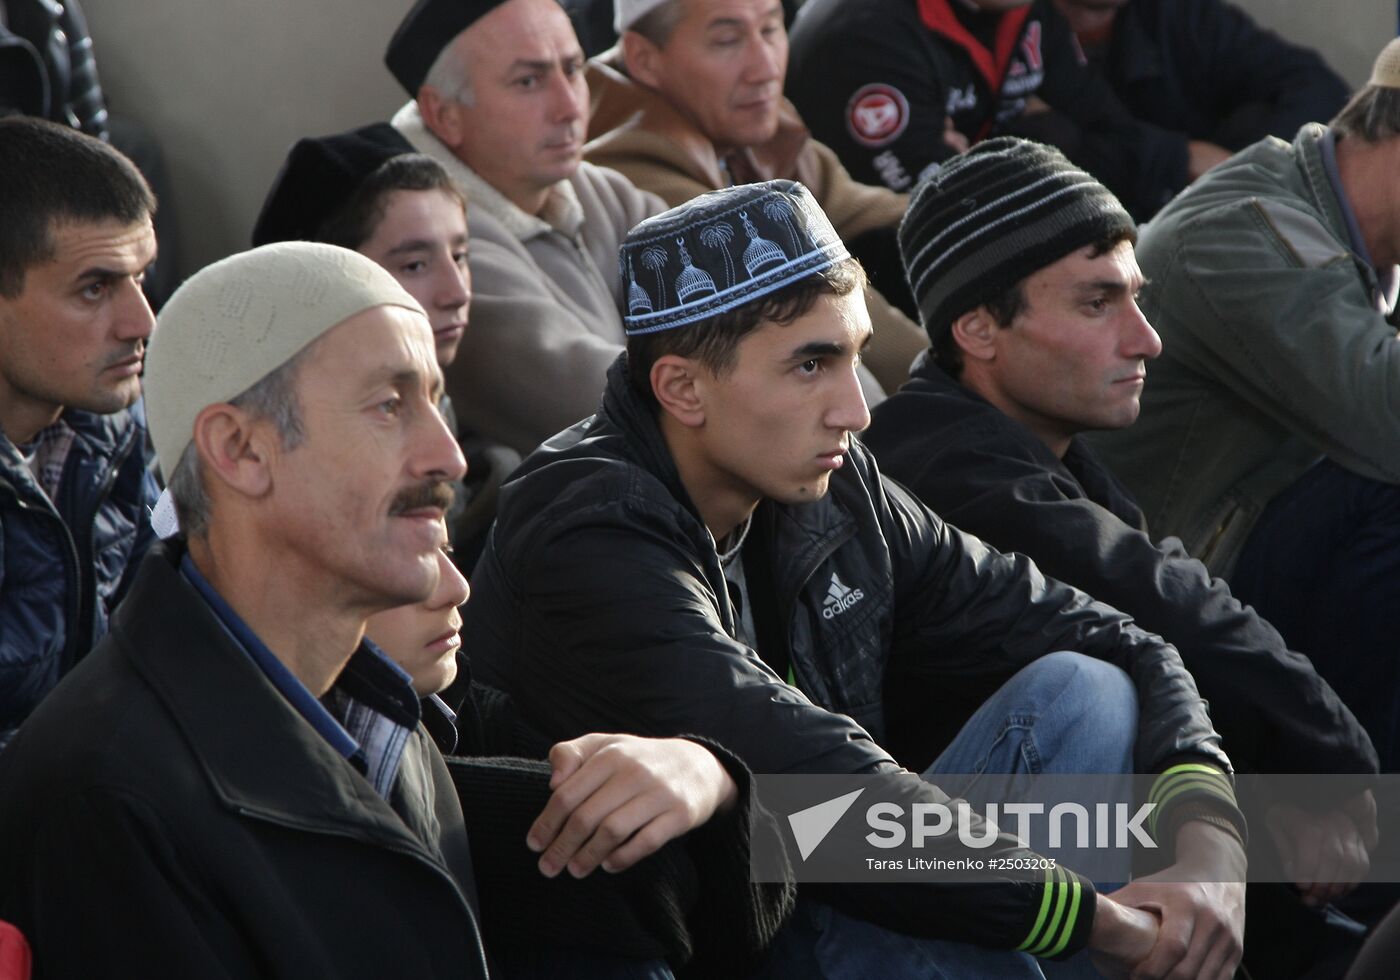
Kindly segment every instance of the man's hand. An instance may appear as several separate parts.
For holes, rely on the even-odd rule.
[[[1267,811],[1265,821],[1282,858],[1285,870],[1302,894],[1302,901],[1309,906],[1320,906],[1348,894],[1369,872],[1369,854],[1378,842],[1376,802],[1369,789],[1349,799],[1339,808],[1314,813],[1289,804],[1276,804]]]
[[[1190,140],[1188,144],[1188,178],[1192,181],[1197,179],[1210,169],[1230,158],[1231,153],[1228,149],[1206,141]]]
[[[1099,894],[1087,946],[1095,968],[1111,980],[1130,977],[1133,967],[1148,957],[1157,942],[1159,922],[1151,913],[1119,904],[1107,896]]]
[[[550,751],[552,797],[527,834],[527,846],[541,854],[539,869],[551,878],[567,867],[571,875],[581,879],[600,865],[608,872],[623,871],[673,839],[706,822],[718,810],[730,808],[738,798],[737,786],[714,755],[701,745],[682,739],[652,739],[620,734],[591,734],[555,745]]]
[[[1160,920],[1159,934],[1150,954],[1130,971],[1132,980],[1230,980],[1242,956],[1245,906],[1244,897],[1245,855],[1238,841],[1225,831],[1202,821],[1187,821],[1177,833],[1177,864],[1157,874],[1140,879],[1111,894],[1118,903],[1156,914]]]

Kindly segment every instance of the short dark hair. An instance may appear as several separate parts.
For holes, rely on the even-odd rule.
[[[739,344],[744,337],[770,321],[785,326],[808,313],[820,296],[846,296],[866,285],[866,274],[857,260],[846,259],[718,316],[673,329],[628,337],[627,354],[629,378],[634,389],[651,403],[656,403],[650,377],[652,367],[660,357],[669,354],[695,359],[714,375],[722,376],[734,368]]]
[[[28,269],[55,257],[54,226],[67,222],[94,223],[115,221],[130,225],[152,217],[157,203],[149,185],[131,161],[106,143],[65,126],[32,117],[17,116],[0,119],[0,182],[5,204],[4,220],[0,220],[0,297],[15,298],[22,292]]]
[[[1028,305],[1024,289],[1025,278],[1010,287],[987,299],[982,304],[1000,328],[1010,328],[1017,317],[1023,313]],[[955,379],[961,376],[964,365],[963,351],[954,337],[950,322],[940,333],[931,348],[933,360],[946,373]],[[1136,243],[1136,233],[1126,232],[1107,236],[1090,244],[1090,257],[1095,258],[1113,250],[1123,241]]]
[[[684,16],[683,0],[665,0],[650,10],[626,29],[638,33],[658,48],[664,48]]]
[[[355,250],[371,237],[384,216],[388,195],[395,191],[441,191],[457,201],[466,210],[466,196],[440,163],[424,154],[409,153],[393,157],[383,163],[362,180],[342,206],[322,222],[316,233],[316,240]]]

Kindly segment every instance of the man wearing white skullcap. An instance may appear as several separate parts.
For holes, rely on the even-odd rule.
[[[430,696],[455,674],[456,637],[432,636],[431,650],[406,649],[380,615],[375,636],[392,643],[388,654],[363,637],[370,616],[426,602],[438,609],[450,481],[463,476],[464,459],[436,408],[443,384],[427,316],[386,270],[360,254],[326,244],[287,241],[233,256],[192,277],[163,309],[145,377],[150,431],[169,486],[151,519],[165,542],[147,558],[105,641],[6,753],[0,784],[0,918],[20,925],[47,976],[88,976],[108,961],[145,976],[486,976],[472,864],[457,784],[513,795],[504,808],[539,798],[527,776],[549,781],[549,767],[506,781],[449,773],[422,713],[452,714]],[[533,825],[486,821],[489,841],[506,832],[521,858],[502,863],[490,855],[496,900],[528,893],[555,910],[559,892],[535,892],[532,849],[545,876],[622,870],[725,808],[747,829],[748,804],[739,804],[743,766],[693,741],[592,734],[553,748],[551,796]],[[599,963],[639,971],[629,954]],[[615,937],[611,923],[591,921],[593,934]],[[472,801],[478,813],[502,801]],[[389,657],[412,661],[410,675]]]
[[[193,276],[166,304],[146,363],[146,394],[151,434],[186,536],[151,550],[104,640],[25,724],[0,766],[0,913],[27,933],[46,977],[90,976],[103,969],[143,976],[486,976],[463,816],[444,763],[420,724],[420,703],[406,674],[361,637],[371,613],[427,598],[437,584],[449,482],[463,475],[463,457],[435,407],[442,385],[429,323],[417,303],[376,262],[337,246],[283,243],[232,256]]]
[[[1230,582],[1232,593],[1276,626],[1291,648],[1306,654],[1367,729],[1385,772],[1400,768],[1400,662],[1393,654],[1400,623],[1400,364],[1396,307],[1400,273],[1400,40],[1392,40],[1379,55],[1370,80],[1328,126],[1304,125],[1291,145],[1270,137],[1247,148],[1177,197],[1142,232],[1136,255],[1148,280],[1139,305],[1161,336],[1164,352],[1153,364],[1136,426],[1090,438],[1140,502],[1151,527],[1181,538],[1189,552]]]

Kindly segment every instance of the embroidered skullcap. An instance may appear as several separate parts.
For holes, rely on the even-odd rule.
[[[712,191],[634,226],[623,242],[620,253],[624,328],[628,336],[658,332],[715,317],[851,257],[823,211],[803,184],[788,180],[774,180]]]
[[[1117,235],[1136,239],[1135,222],[1109,190],[1050,146],[1016,138],[1003,137],[985,141],[945,164],[917,188],[899,228],[898,238],[905,268],[926,331],[935,344],[958,317],[1004,292],[1031,274],[1081,248]]]
[[[282,242],[239,253],[204,268],[185,282],[162,308],[146,359],[144,390],[148,426],[161,468],[168,479],[193,434],[193,422],[203,407],[236,398],[332,328],[364,310],[391,304],[425,315],[417,302],[376,262],[348,249],[320,243]]]
[[[614,7],[614,28],[619,35],[624,31],[629,29],[642,18],[658,7],[669,1],[667,0],[615,0]]]
[[[301,139],[294,145],[273,184],[254,227],[251,241],[255,247],[277,241],[317,240],[326,222],[346,205],[360,183],[387,161],[401,155],[415,153],[414,147],[388,123],[377,123],[347,132],[323,137]]]
[[[1400,88],[1400,37],[1392,40],[1382,49],[1375,62],[1368,84],[1372,86],[1388,88]]]
[[[411,97],[416,97],[430,69],[442,51],[462,32],[507,0],[417,0],[392,37],[385,55],[385,65]]]

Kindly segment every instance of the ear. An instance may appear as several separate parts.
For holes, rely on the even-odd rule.
[[[450,149],[456,151],[465,140],[466,128],[461,104],[446,98],[433,86],[423,85],[419,90],[417,101],[420,114],[427,128]]]
[[[660,49],[648,39],[636,31],[628,30],[623,32],[620,39],[624,61],[628,73],[632,79],[651,89],[658,89],[660,85],[660,66],[663,55]]]
[[[996,349],[995,339],[997,331],[1001,329],[985,306],[979,306],[953,320],[951,331],[955,342],[962,351],[965,359],[990,362],[995,359]]]
[[[697,384],[699,367],[695,361],[672,354],[660,356],[653,364],[649,375],[653,393],[663,410],[687,427],[700,427],[705,420],[702,394]]]
[[[269,464],[277,437],[272,425],[257,423],[244,411],[226,402],[208,406],[199,413],[194,424],[193,439],[206,475],[206,486],[217,482],[246,497],[257,498],[266,495],[272,488],[272,476]]]

